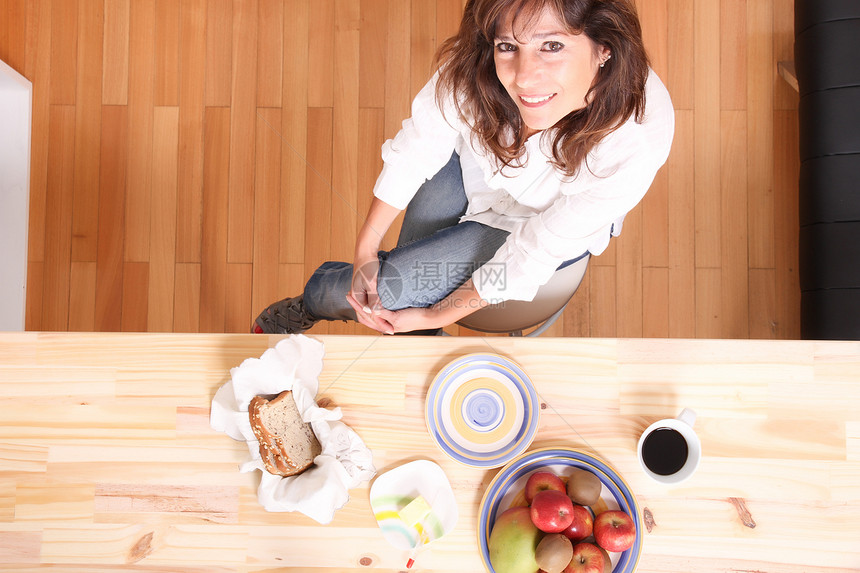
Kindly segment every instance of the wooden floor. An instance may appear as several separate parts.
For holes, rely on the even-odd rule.
[[[379,148],[408,115],[411,98],[429,77],[435,46],[456,30],[463,0],[0,0],[0,57],[34,83],[28,284],[26,326],[32,330],[89,330],[246,332],[254,315],[269,302],[300,291],[308,274],[326,259],[348,260],[380,166]],[[628,216],[623,233],[603,256],[594,258],[582,287],[549,334],[571,336],[743,338],[798,338],[800,333],[797,264],[797,94],[777,75],[777,61],[793,59],[793,0],[639,0],[640,14],[653,66],[673,95],[677,126],[672,154],[642,204]],[[320,324],[313,333],[369,332],[361,326]]]

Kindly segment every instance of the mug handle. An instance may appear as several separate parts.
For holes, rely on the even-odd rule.
[[[680,420],[691,427],[693,427],[697,416],[695,411],[688,408],[684,408],[679,414],[676,419]]]

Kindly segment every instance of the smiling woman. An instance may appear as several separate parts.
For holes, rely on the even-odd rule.
[[[636,11],[630,0],[469,0],[458,33],[443,44],[437,56],[438,72],[413,101],[412,114],[396,137],[383,145],[384,167],[377,180],[369,213],[358,235],[353,263],[327,261],[314,272],[301,295],[273,303],[259,315],[252,330],[261,333],[303,332],[319,320],[354,320],[384,333],[411,332],[432,333],[491,303],[533,299],[539,287],[569,261],[601,253],[620,230],[625,215],[641,200],[669,153],[674,131],[674,112],[667,90],[649,67]],[[389,252],[379,251],[381,239],[404,208],[406,212],[396,248]]]
[[[471,18],[464,16],[463,25],[471,24],[473,30],[463,30],[443,46],[440,59],[444,64],[439,85],[462,96],[457,101],[471,102],[476,131],[482,134],[495,154],[513,161],[523,156],[525,140],[536,132],[555,126],[554,159],[556,166],[566,174],[575,174],[590,149],[606,135],[631,118],[641,121],[645,106],[645,88],[649,74],[649,64],[642,38],[641,26],[632,3],[625,1],[501,0],[480,0],[470,4],[474,12]],[[494,46],[493,58],[482,57],[475,66],[472,59],[473,47],[457,38],[472,37],[472,45]],[[543,111],[544,100],[553,108]],[[547,115],[532,113],[538,109]],[[501,88],[511,97],[505,98]],[[556,85],[557,93],[549,89]]]
[[[524,31],[528,36],[519,41],[513,29],[513,15],[509,16],[496,38],[495,66],[498,78],[518,108],[528,136],[551,127],[571,112],[586,107],[590,98],[590,89],[598,72],[610,56],[609,49],[604,46],[598,46],[584,34],[575,35],[563,32],[563,24],[551,11],[545,10],[531,32]]]

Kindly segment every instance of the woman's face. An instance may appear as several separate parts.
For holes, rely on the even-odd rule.
[[[553,126],[572,111],[585,107],[587,93],[599,69],[599,64],[610,54],[607,48],[597,45],[584,34],[573,35],[567,32],[565,25],[553,11],[545,9],[528,29],[515,29],[510,15],[499,29],[495,42],[494,58],[497,76],[517,106],[530,135]]]

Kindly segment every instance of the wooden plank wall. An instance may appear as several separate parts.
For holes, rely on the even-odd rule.
[[[408,115],[411,98],[429,77],[434,49],[458,26],[463,0],[0,0],[0,57],[34,83],[27,324],[30,330],[89,330],[246,332],[253,317],[269,302],[300,291],[308,274],[325,259],[348,259],[381,164],[378,149]],[[568,336],[743,338],[799,338],[799,292],[797,274],[797,96],[777,74],[777,61],[793,59],[793,2],[789,0],[638,0],[638,6],[653,66],[672,92],[678,123],[672,154],[642,204],[628,216],[623,233],[604,255],[594,259],[579,292],[549,334]],[[363,326],[339,323],[318,325],[313,332],[365,333]]]

